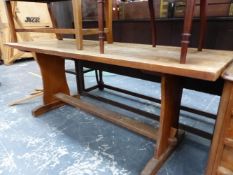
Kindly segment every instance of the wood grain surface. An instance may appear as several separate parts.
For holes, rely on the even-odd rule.
[[[76,50],[75,40],[71,39],[65,39],[61,41],[56,40],[42,41],[25,42],[15,43],[7,43],[6,45],[16,48],[20,50],[41,53],[58,56],[103,63],[151,71],[156,72],[182,76],[206,80],[213,81],[217,80],[225,69],[231,62],[233,58],[233,51],[205,50],[199,52],[195,49],[189,48],[187,58],[186,64],[179,64],[180,49],[179,47],[159,46],[155,48],[151,47],[150,45],[122,43],[106,44],[106,49],[105,54],[99,54],[99,49],[97,41],[84,41],[85,49],[83,50]]]

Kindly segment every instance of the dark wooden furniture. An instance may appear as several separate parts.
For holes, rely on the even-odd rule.
[[[97,1],[98,5],[98,29],[95,28],[83,29],[82,22],[82,11],[81,4],[82,0],[72,0],[73,13],[74,21],[74,29],[58,29],[57,26],[57,22],[52,11],[52,2],[54,2],[65,1],[63,0],[4,0],[6,8],[7,15],[9,23],[10,30],[12,35],[12,42],[17,42],[17,32],[28,32],[51,33],[55,33],[57,37],[57,39],[61,40],[62,38],[61,34],[75,34],[76,40],[77,49],[82,50],[83,48],[83,36],[86,35],[99,35],[99,37],[100,53],[104,53],[104,46],[105,34],[107,35],[107,39],[108,43],[112,43],[113,42],[112,33],[112,0],[106,0],[104,4],[104,0],[99,0]],[[53,24],[53,28],[27,28],[16,29],[14,22],[13,16],[12,12],[11,1],[17,1],[34,2],[47,3],[48,7],[48,10],[50,14],[52,23]],[[104,28],[104,16],[106,20],[106,28]],[[104,14],[104,10],[105,12],[105,17]]]
[[[204,45],[206,49],[227,50],[233,50],[233,40],[231,39],[233,35],[233,17],[208,17],[207,22],[206,39]],[[113,31],[118,31],[113,33],[114,41],[119,42],[135,43],[146,44],[151,44],[151,38],[152,36],[150,31],[151,29],[150,20],[119,20],[113,22]],[[162,18],[160,19],[156,19],[156,26],[157,32],[161,35],[157,35],[157,44],[161,45],[180,46],[180,41],[181,37],[180,34],[183,28],[183,18]],[[189,47],[198,47],[198,43],[197,39],[199,35],[200,22],[200,18],[194,18],[193,21],[192,34],[190,37],[190,42]],[[93,27],[98,23],[95,21],[84,21],[84,27]],[[97,39],[96,37],[92,36],[87,36],[86,39]],[[69,25],[69,22],[67,21],[66,25]],[[65,20],[62,16],[57,16],[60,17]]]
[[[105,103],[113,105],[132,112],[137,114],[142,115],[151,119],[159,121],[159,117],[157,114],[153,114],[131,106],[116,101],[111,99],[102,97],[98,95],[94,95],[90,92],[96,89],[103,90],[107,89],[113,91],[129,95],[135,97],[147,100],[157,104],[161,104],[161,99],[157,98],[146,95],[144,95],[115,86],[105,82],[102,74],[103,71],[130,77],[144,80],[154,82],[161,83],[161,79],[158,76],[145,71],[142,71],[129,68],[122,67],[100,63],[95,63],[88,61],[80,61],[75,60],[75,70],[73,69],[66,70],[66,72],[76,75],[77,87],[77,92],[82,95],[101,101]],[[182,83],[184,88],[203,92],[221,96],[222,90],[222,85],[223,81],[219,79],[214,83],[209,82],[205,82],[195,79],[187,79]],[[191,133],[207,139],[212,139],[212,133],[203,130],[186,124],[180,123],[179,128]],[[199,115],[204,118],[208,118],[211,119],[216,120],[217,116],[216,114],[207,112],[202,110],[189,107],[185,105],[181,105],[180,110]],[[88,68],[88,70],[95,70],[96,79],[97,85],[89,87],[85,87],[85,82],[84,73],[87,71],[83,68]],[[127,82],[125,82],[125,86],[127,86]]]
[[[233,40],[231,39],[233,35],[233,17],[208,17],[207,22],[206,39],[204,44],[206,49],[233,50]],[[118,31],[113,33],[114,35],[114,41],[119,42],[135,43],[146,44],[151,44],[151,39],[152,35],[150,31],[151,29],[150,20],[119,20],[113,22],[113,31]],[[183,27],[183,18],[162,18],[160,19],[156,19],[156,27],[158,35],[156,36],[158,45],[180,46],[180,42],[181,38],[180,33],[182,33]],[[192,33],[190,37],[190,42],[189,47],[198,47],[198,43],[197,39],[199,34],[200,22],[200,18],[193,18]],[[84,21],[84,27],[93,27],[98,23],[95,21]],[[88,35],[88,39],[96,39],[96,38],[89,36]]]
[[[156,47],[156,42],[157,44],[156,39],[157,41],[156,36],[157,31],[156,30],[155,15],[154,5],[153,0],[148,0],[149,11],[151,24],[152,38],[152,46],[155,47]]]
[[[221,74],[233,59],[232,52],[227,51],[205,50],[202,52],[198,52],[194,49],[189,49],[189,64],[180,64],[179,59],[180,48],[172,47],[158,46],[154,49],[149,45],[115,43],[109,46],[104,55],[99,53],[97,47],[99,42],[91,41],[85,41],[86,49],[81,51],[75,49],[75,40],[65,39],[61,41],[57,40],[35,42],[13,43],[7,45],[11,46],[20,50],[34,52],[41,70],[44,88],[44,104],[32,113],[37,116],[57,107],[66,104],[77,107],[103,119],[126,128],[151,139],[156,141],[156,148],[155,153],[142,172],[142,175],[155,174],[179,143],[182,133],[178,127],[181,96],[182,96],[183,82],[187,79],[199,80],[202,82],[212,82],[213,84],[221,78]],[[121,115],[89,104],[77,98],[69,96],[69,89],[66,81],[64,63],[64,57],[84,61],[105,64],[128,69],[140,71],[157,76],[161,78],[161,103],[160,124],[158,129],[133,120]],[[219,116],[226,112],[220,110]],[[222,101],[221,106],[228,108]],[[224,102],[224,94],[222,97]],[[223,94],[227,92],[224,90]]]
[[[196,0],[186,0],[186,7],[184,19],[184,28],[182,36],[181,47],[181,52],[180,61],[181,63],[185,63],[186,61],[187,51],[189,43],[189,38],[191,34],[192,20],[194,13],[195,4]],[[203,47],[204,40],[206,28],[206,16],[207,4],[207,0],[201,0],[200,3],[200,17],[201,21],[200,28],[200,33],[199,40],[198,51],[201,51]]]
[[[194,14],[194,9],[196,4],[196,0],[186,0],[186,7],[184,19],[184,25],[182,37],[181,46],[180,63],[184,64],[185,63],[186,63],[187,52],[189,43],[189,39],[191,34],[192,21]],[[206,17],[207,5],[207,0],[201,0],[200,3],[200,18],[201,22],[200,29],[199,43],[198,47],[198,51],[202,51],[205,36],[206,26],[206,21],[207,15]],[[150,14],[152,30],[152,44],[155,48],[156,44],[156,35],[155,18],[153,4],[153,0],[148,0],[149,4]]]

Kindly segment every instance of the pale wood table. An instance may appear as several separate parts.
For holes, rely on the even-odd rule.
[[[32,42],[14,43],[8,43],[7,45],[20,50],[25,51],[34,52],[38,63],[40,67],[43,81],[44,91],[43,99],[45,104],[33,111],[34,116],[38,116],[50,110],[66,104],[82,109],[96,116],[126,128],[156,141],[156,147],[154,155],[145,167],[141,174],[146,175],[156,173],[178,144],[182,133],[178,127],[181,98],[183,88],[182,81],[187,78],[199,79],[203,81],[210,81],[214,82],[219,79],[226,68],[233,61],[233,52],[227,51],[204,50],[200,53],[195,49],[189,49],[187,60],[186,64],[179,64],[180,49],[177,47],[170,47],[160,46],[153,48],[149,45],[118,43],[107,45],[105,54],[100,54],[98,48],[98,42],[94,41],[84,41],[86,48],[85,50],[76,50],[75,44],[75,40],[65,39],[61,41],[56,40]],[[161,105],[160,122],[159,129],[128,118],[117,113],[104,109],[100,109],[95,106],[82,101],[79,96],[73,97],[70,94],[65,75],[64,58],[72,58],[76,60],[80,60],[89,61],[95,63],[101,63],[147,71],[161,76]],[[218,115],[217,127],[223,127],[226,123],[222,121],[222,115],[225,115],[226,111],[233,108],[227,105],[233,89],[233,84],[228,77],[225,82],[220,108]],[[219,140],[220,128],[215,131],[212,149],[210,156],[207,173],[212,174],[217,174],[210,172],[215,150],[217,149],[216,144]],[[233,148],[228,152],[228,156],[233,156]],[[221,165],[225,168],[232,170],[228,166]],[[229,138],[233,137],[233,133],[230,134]],[[233,159],[229,159],[231,164]]]

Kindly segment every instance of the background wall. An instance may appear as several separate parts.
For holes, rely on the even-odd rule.
[[[113,24],[114,41],[121,42],[128,42],[150,44],[151,42],[151,38],[150,23],[148,19],[138,19],[114,20]],[[212,49],[222,49],[233,50],[233,17],[209,17],[208,24],[207,35],[205,47]],[[183,18],[161,18],[156,20],[157,24],[158,36],[158,44],[167,45],[179,46],[183,27]],[[65,2],[54,3],[53,10],[58,21],[59,27],[72,27],[73,23],[72,8],[70,0]],[[96,0],[84,0],[83,7],[84,27],[97,27],[96,16]],[[199,30],[199,19],[195,19],[193,25],[190,47],[195,47],[197,46]],[[141,10],[137,13],[143,13],[148,14],[148,9],[145,5],[139,6]],[[213,1],[220,2],[225,2],[229,0],[211,0]],[[97,39],[97,37],[86,37],[86,39]],[[158,11],[158,4],[154,4],[157,6]],[[74,37],[72,36],[69,35],[69,37]]]

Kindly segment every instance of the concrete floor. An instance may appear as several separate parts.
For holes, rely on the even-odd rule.
[[[97,118],[89,114],[71,107],[65,106],[45,114],[39,118],[33,118],[30,111],[35,107],[41,104],[41,97],[24,104],[12,107],[7,106],[10,102],[28,95],[33,89],[42,87],[41,80],[38,67],[34,61],[25,61],[9,66],[0,65],[0,80],[1,84],[0,89],[1,94],[0,101],[0,174],[7,175],[106,175],[138,175],[147,162],[152,156],[155,143],[145,138]],[[208,155],[210,141],[187,133],[183,142],[160,170],[158,175],[199,175],[203,174]],[[104,81],[109,84],[115,85],[151,96],[160,97],[160,85],[158,84],[107,73],[104,73]],[[184,90],[184,94],[182,100],[183,104],[214,113],[216,113],[219,102],[219,97],[188,90]],[[159,105],[146,101],[110,91],[101,92],[96,90],[92,93],[107,97],[135,107],[139,107],[149,112],[159,113]],[[213,131],[214,121],[210,120],[203,120],[202,117],[182,112],[180,122],[211,132]],[[159,125],[151,120],[127,111],[86,98],[83,99],[102,107],[108,108],[153,125]],[[67,75],[69,86],[72,93],[76,95],[76,84],[74,75]],[[85,75],[87,87],[95,84],[95,80],[93,72]],[[69,68],[73,67],[73,61],[66,61],[66,67]],[[127,87],[124,87],[124,82],[127,82]]]

